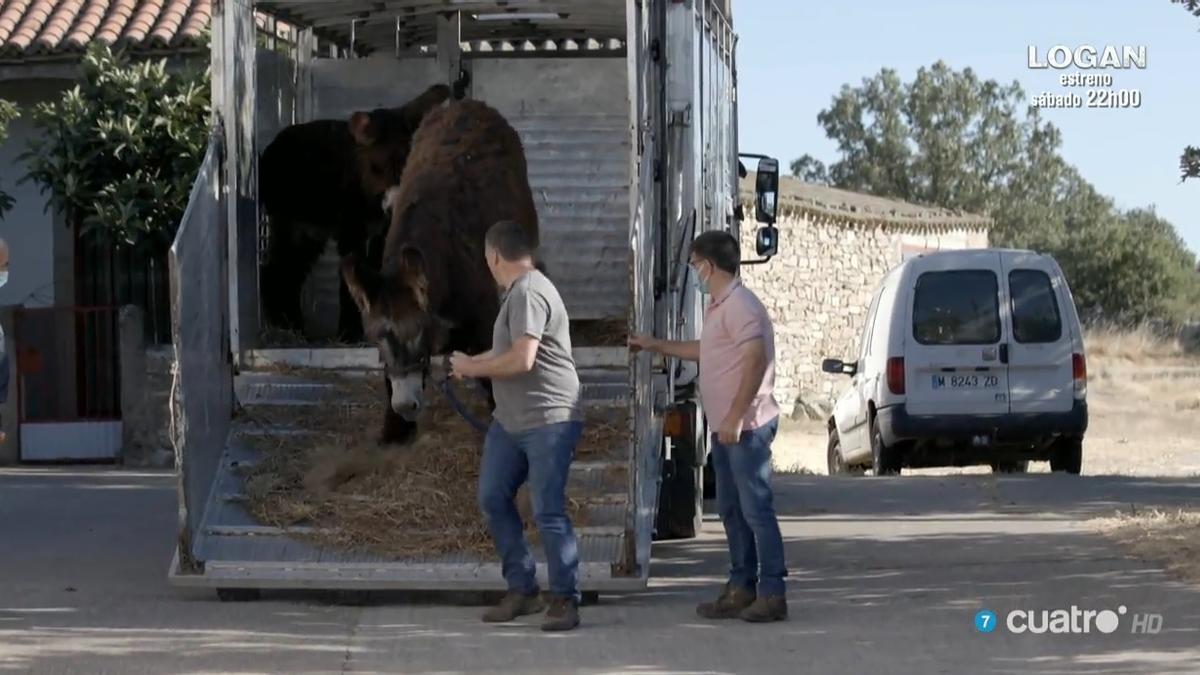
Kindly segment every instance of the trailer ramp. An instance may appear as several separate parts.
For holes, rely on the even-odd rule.
[[[347,590],[504,590],[498,558],[463,554],[394,559],[374,554],[321,547],[304,539],[305,527],[282,528],[262,525],[246,510],[242,472],[262,457],[251,442],[253,434],[307,433],[300,429],[274,428],[269,430],[235,419],[199,526],[192,541],[192,558],[202,563],[200,573],[184,573],[177,559],[172,564],[169,581],[180,586],[261,589],[275,588]],[[634,453],[622,447],[618,459],[573,462],[568,490],[595,496],[587,498],[587,524],[576,528],[580,549],[579,583],[582,591],[619,591],[645,587],[647,566],[627,563],[633,544],[629,535],[630,525],[638,518],[630,508],[629,489],[616,490],[605,478],[616,463],[627,469]],[[315,409],[336,392],[328,380],[274,372],[252,372],[237,376],[234,388],[239,402],[247,410],[262,406],[303,406]],[[628,369],[594,368],[579,371],[588,406],[628,406]],[[545,560],[539,546],[534,549],[540,583],[547,584]]]

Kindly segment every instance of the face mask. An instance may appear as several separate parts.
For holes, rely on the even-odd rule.
[[[693,268],[694,273],[692,281],[693,286],[700,294],[709,295],[709,289],[708,280],[701,278],[699,268]]]
[[[7,270],[2,270],[4,271],[0,271],[0,287],[4,286],[7,282],[8,278],[8,274],[9,274]]]

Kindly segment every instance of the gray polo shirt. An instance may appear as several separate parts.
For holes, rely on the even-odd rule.
[[[562,298],[550,280],[539,271],[533,270],[516,280],[505,295],[494,326],[493,337],[493,353],[499,355],[508,351],[515,341],[527,335],[540,341],[532,371],[514,377],[493,379],[493,391],[496,404],[494,417],[507,432],[518,433],[546,425],[582,419],[581,392],[573,358],[569,329],[569,319]]]

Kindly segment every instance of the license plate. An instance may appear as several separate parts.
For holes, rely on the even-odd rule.
[[[946,374],[946,375],[932,375],[932,388],[936,390],[941,389],[974,389],[983,390],[994,389],[999,387],[998,376],[994,375],[980,374],[958,375]]]

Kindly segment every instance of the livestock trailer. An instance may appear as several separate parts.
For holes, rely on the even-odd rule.
[[[404,559],[322,548],[289,530],[256,523],[246,510],[240,469],[256,462],[234,410],[262,403],[304,403],[319,386],[280,380],[263,366],[282,363],[329,367],[379,367],[375,348],[270,349],[261,344],[257,279],[263,239],[256,196],[257,154],[283,126],[315,119],[347,119],[354,111],[399,105],[435,82],[468,82],[466,95],[496,107],[521,134],[541,226],[541,257],[548,263],[573,319],[619,319],[629,331],[686,340],[699,337],[702,303],[688,281],[687,244],[700,232],[723,229],[739,236],[742,222],[737,141],[735,43],[729,0],[545,0],[519,3],[497,0],[347,0],[343,1],[227,0],[214,4],[212,47],[214,132],[170,255],[175,367],[171,418],[179,471],[179,540],[169,574],[172,584],[216,588],[223,599],[265,588],[502,590],[499,561],[465,555]],[[707,433],[695,402],[696,367],[612,348],[576,351],[586,398],[627,409],[629,423],[617,459],[628,481],[607,510],[614,520],[607,528],[580,528],[582,591],[637,589],[647,582],[652,538],[694,537],[700,521]],[[754,264],[769,260],[777,245],[774,217],[779,166],[772,158],[745,154],[758,160],[754,216],[759,223]],[[336,279],[336,267],[326,266],[313,275]]]

